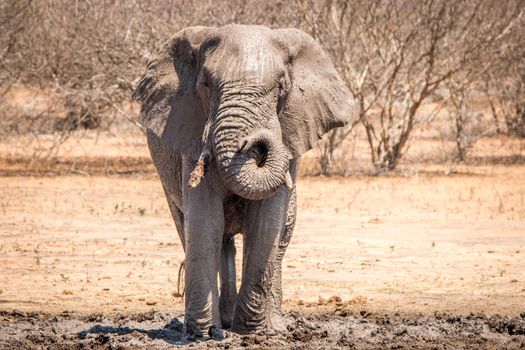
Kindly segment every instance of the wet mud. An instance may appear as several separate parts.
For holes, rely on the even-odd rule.
[[[241,335],[213,329],[202,338],[193,338],[185,334],[181,316],[177,317],[166,312],[153,310],[148,312],[131,314],[118,313],[110,314],[95,313],[86,315],[65,311],[59,314],[51,314],[13,310],[0,312],[0,349],[165,349],[184,346],[197,349],[212,348],[235,349],[239,348],[312,349],[328,349],[341,348],[366,349],[525,349],[525,311],[512,317],[506,316],[477,314],[461,315],[439,314],[432,315],[414,314],[393,314],[375,313],[365,310],[355,311],[335,306],[312,312],[301,309],[287,311],[284,316],[287,324],[287,332],[280,334]]]

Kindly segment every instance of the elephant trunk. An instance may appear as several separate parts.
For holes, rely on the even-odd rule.
[[[288,153],[281,140],[273,132],[266,128],[259,128],[252,126],[236,126],[241,118],[231,115],[216,121],[214,135],[214,148],[219,172],[228,189],[239,196],[252,200],[261,200],[274,194],[283,183],[288,184],[288,171],[289,161]]]

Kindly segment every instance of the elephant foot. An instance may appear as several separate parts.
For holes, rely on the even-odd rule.
[[[247,314],[240,318],[240,315],[235,315],[232,327],[232,331],[241,334],[250,334],[264,331],[265,335],[275,335],[281,333],[285,333],[287,329],[286,325],[280,312],[266,312],[264,316],[258,315],[254,318],[250,318]]]
[[[275,332],[275,334],[280,333],[285,333],[287,330],[285,322],[280,312],[272,312],[269,316],[267,322],[267,330]]]
[[[251,334],[255,333],[264,329],[264,327],[248,327],[240,325],[234,323],[232,326],[232,331],[238,334],[245,335]]]
[[[275,322],[268,322],[267,324],[259,326],[253,327],[255,326],[245,326],[234,324],[233,325],[231,330],[236,333],[243,335],[245,335],[257,333],[264,332],[265,335],[273,336],[274,335],[281,334],[286,332],[286,328],[283,323]]]
[[[231,315],[232,314],[229,314],[225,315],[221,314],[221,325],[223,329],[229,329],[232,327],[233,319]]]
[[[185,332],[189,340],[193,340],[206,337],[204,335],[208,335],[213,338],[217,338],[222,331],[218,325],[210,321],[206,322],[199,322],[192,319],[187,319],[184,323]]]
[[[187,335],[188,340],[192,341],[199,338],[203,338],[203,332],[201,327],[197,323],[190,321],[186,321],[185,324],[185,332]]]

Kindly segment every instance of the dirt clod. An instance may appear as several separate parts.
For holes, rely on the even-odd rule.
[[[362,310],[361,309],[360,314],[363,318],[366,318],[372,314],[368,311],[366,310]]]
[[[215,326],[213,326],[209,328],[208,333],[209,338],[215,340],[219,341],[224,340],[227,336],[225,331]]]

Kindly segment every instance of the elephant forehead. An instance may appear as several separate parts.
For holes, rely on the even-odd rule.
[[[233,32],[225,33],[218,48],[213,53],[214,58],[210,68],[219,78],[227,80],[249,80],[261,84],[268,84],[274,81],[276,76],[284,67],[281,57],[266,34],[256,29],[248,29],[244,32]]]

